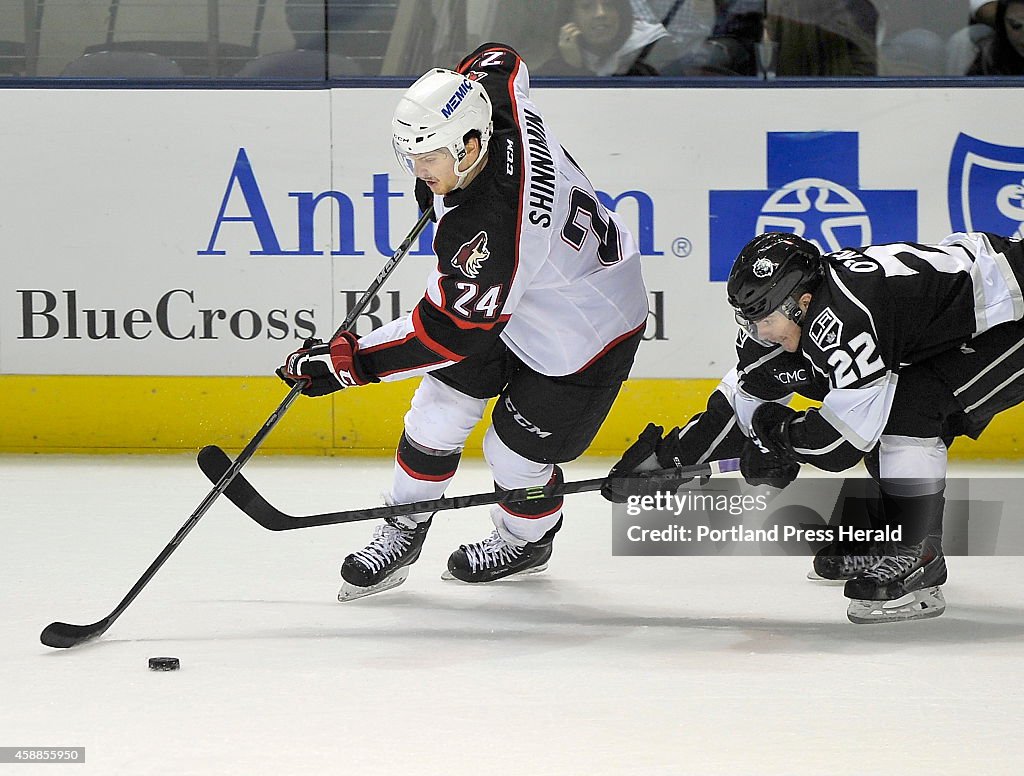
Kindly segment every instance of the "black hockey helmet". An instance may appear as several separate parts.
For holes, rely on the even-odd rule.
[[[745,322],[752,323],[764,318],[783,305],[798,288],[810,292],[819,284],[822,274],[821,253],[813,243],[793,234],[773,232],[758,235],[742,249],[734,263],[727,282],[728,301]],[[790,315],[794,321],[799,322],[799,316]]]

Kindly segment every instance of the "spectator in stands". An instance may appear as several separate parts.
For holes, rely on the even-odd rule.
[[[983,41],[995,35],[995,16],[997,5],[996,0],[970,0],[970,10],[969,25],[951,34],[947,44],[946,63],[946,74],[960,76],[967,74],[978,55]]]
[[[996,16],[997,0],[970,0],[971,14],[971,23],[976,24],[984,24],[994,29]]]
[[[948,42],[951,36],[962,29],[969,12],[968,0],[872,0],[879,13],[878,36],[878,75],[884,76],[919,77],[941,76],[947,73]],[[973,59],[973,53],[964,64],[961,75]]]
[[[689,48],[680,60],[663,68],[663,75],[742,75],[753,76],[758,74],[755,46],[762,38],[764,23],[764,0],[715,0],[713,27],[708,37],[697,45]]]
[[[683,52],[662,24],[648,22],[635,18],[629,0],[571,0],[566,5],[565,21],[558,30],[558,55],[542,67],[540,75],[658,75],[663,65],[679,58]]]
[[[766,23],[766,37],[780,45],[776,73],[781,76],[877,76],[878,67],[876,42],[879,15],[874,5],[868,0],[789,0],[784,4],[777,4]]]
[[[905,30],[885,40],[879,48],[879,76],[899,76],[922,77],[943,75],[946,71],[947,49],[947,40],[933,30],[922,27],[918,27]]]
[[[630,0],[635,19],[651,23],[660,23],[666,28],[670,35],[680,46],[683,51],[687,52],[703,43],[712,33],[713,21],[709,3],[705,0]]]
[[[966,75],[1024,75],[1024,0],[998,0],[995,13],[995,34],[981,42],[978,55]]]

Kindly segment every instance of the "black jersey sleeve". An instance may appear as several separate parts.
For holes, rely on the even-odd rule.
[[[373,344],[363,352],[364,365],[371,374],[394,379],[440,368],[487,350],[501,333],[509,318],[503,311],[515,272],[515,253],[512,235],[503,225],[502,211],[510,205],[489,193],[486,181],[477,179],[471,189],[481,184],[480,191],[467,191],[467,202],[444,215],[439,224],[434,244],[439,263],[428,279],[426,292],[412,311],[405,326],[394,325],[389,333],[375,332],[368,339]]]
[[[679,445],[679,465],[693,465],[715,460],[740,457],[747,437],[740,428],[735,414],[725,393],[717,388],[709,397],[704,411],[696,414],[678,431]]]
[[[788,442],[794,457],[802,463],[808,463],[826,471],[843,471],[855,465],[865,456],[868,451],[850,442],[836,426],[828,420],[821,410],[809,409],[794,420],[788,427]]]
[[[705,410],[695,415],[679,432],[681,462],[687,465],[740,456],[750,432],[749,421],[757,407],[768,401],[787,402],[794,393],[817,399],[824,395],[823,384],[802,355],[786,353],[781,347],[761,343],[750,337],[741,327],[736,339],[737,367],[726,375],[708,400]]]

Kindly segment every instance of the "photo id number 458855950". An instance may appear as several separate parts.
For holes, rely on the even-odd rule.
[[[0,747],[0,763],[9,764],[31,762],[42,762],[55,763],[59,762],[76,763],[85,763],[85,747]]]

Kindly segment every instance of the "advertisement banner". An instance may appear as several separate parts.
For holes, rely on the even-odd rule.
[[[5,173],[0,192],[0,375],[268,375],[304,337],[331,335],[417,219],[412,180],[401,171],[391,152],[390,118],[401,89],[251,91],[155,90],[0,90],[0,106],[8,120],[0,155]],[[828,249],[897,240],[936,241],[955,229],[982,229],[1019,234],[1024,218],[1024,153],[1014,117],[992,123],[990,116],[1017,110],[1001,89],[535,89],[535,98],[558,137],[591,178],[604,203],[621,214],[638,239],[652,308],[634,378],[718,378],[733,365],[734,324],[724,297],[724,280],[738,248],[760,230],[794,231]],[[356,327],[360,334],[409,311],[419,298],[433,259],[428,229]]]

